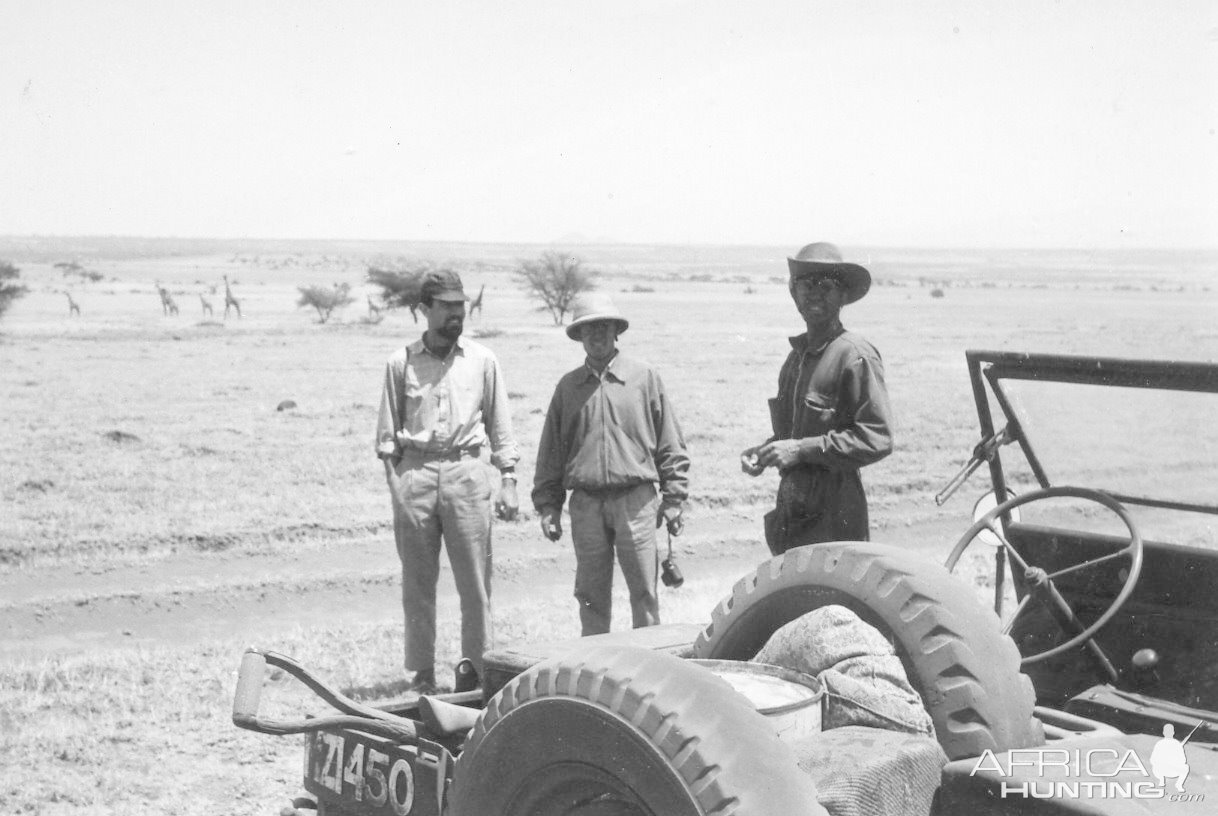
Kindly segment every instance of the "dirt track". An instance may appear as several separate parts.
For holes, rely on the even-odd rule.
[[[157,558],[104,564],[28,566],[0,573],[0,658],[33,658],[49,652],[66,653],[237,637],[253,642],[273,642],[275,633],[304,627],[400,621],[399,567],[389,533],[304,543],[289,552],[253,553],[176,552]],[[509,604],[524,597],[543,598],[551,603],[569,604],[574,562],[567,534],[559,545],[541,541],[531,519],[495,528],[495,598]],[[749,521],[723,512],[694,523],[677,548],[683,570],[688,578],[715,578],[723,593],[768,555]],[[901,529],[901,540],[921,542],[931,558],[946,539],[940,525],[930,524]],[[455,593],[442,555],[441,614],[458,615]],[[877,534],[876,540],[893,541],[892,536]]]
[[[180,553],[152,560],[99,567],[36,567],[17,570],[0,576],[0,593],[6,600],[0,611],[0,654],[31,654],[36,652],[118,647],[143,642],[176,642],[249,633],[275,627],[333,620],[337,617],[367,617],[395,607],[381,603],[381,596],[392,597],[397,576],[392,562],[384,558],[384,542],[367,539],[298,550],[289,559],[280,554]],[[343,603],[339,600],[369,595],[368,603]]]
[[[0,657],[33,657],[50,652],[72,652],[242,636],[251,641],[273,639],[274,632],[301,627],[396,621],[400,619],[399,566],[389,535],[377,535],[307,544],[286,553],[173,553],[159,558],[96,566],[49,565],[18,568],[0,574]],[[569,604],[574,561],[567,536],[559,545],[540,542],[531,520],[497,527],[495,559],[495,598],[508,602],[524,594]],[[730,530],[715,524],[714,533],[692,531],[677,547],[687,576],[720,575],[725,590],[767,554],[742,523]],[[442,555],[441,602],[457,614],[452,584]]]

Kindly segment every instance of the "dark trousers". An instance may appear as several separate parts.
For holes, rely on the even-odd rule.
[[[866,498],[858,469],[834,470],[818,467],[797,467],[790,469],[782,475],[775,509],[766,515],[764,520],[767,545],[774,556],[795,547],[831,541],[869,541],[869,522]]]

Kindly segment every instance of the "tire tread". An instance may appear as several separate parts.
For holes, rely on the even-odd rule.
[[[695,642],[694,657],[745,660],[753,655],[738,653],[743,642],[758,647],[776,628],[821,604],[808,595],[818,590],[843,595],[876,617],[895,639],[911,682],[922,696],[934,723],[940,744],[951,759],[980,755],[982,751],[1029,747],[1043,743],[1043,729],[1032,713],[1036,697],[1030,679],[1019,671],[1020,657],[1014,643],[999,631],[997,619],[940,566],[896,548],[867,542],[839,542],[799,548],[770,560],[736,584],[730,596],[715,606],[711,621]],[[753,630],[762,625],[771,627],[763,636]]]

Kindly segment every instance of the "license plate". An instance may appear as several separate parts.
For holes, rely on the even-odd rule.
[[[304,785],[311,793],[342,808],[344,812],[374,816],[439,816],[452,772],[453,757],[444,747],[420,738],[416,744],[396,744],[387,739],[346,729],[314,732],[306,738]]]

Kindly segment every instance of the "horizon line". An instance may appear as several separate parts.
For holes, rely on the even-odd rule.
[[[773,248],[800,245],[796,243],[749,241],[745,242],[653,241],[628,241],[612,239],[532,240],[381,238],[226,236],[152,235],[109,233],[40,233],[10,234],[0,234],[0,241],[43,240],[119,240],[227,242],[368,243],[550,246],[567,244],[579,246],[655,247]],[[1118,246],[1111,245],[985,244],[931,244],[834,242],[842,245],[882,249],[980,251],[1017,251],[1032,250],[1055,251],[1150,251],[1203,252],[1218,251],[1218,244],[1174,246],[1158,245]]]

